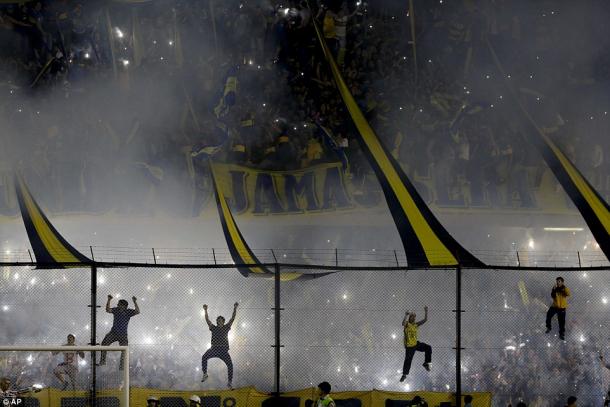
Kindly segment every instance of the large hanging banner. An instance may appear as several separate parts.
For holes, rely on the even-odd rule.
[[[59,233],[50,222],[37,203],[30,192],[21,176],[15,175],[15,185],[17,197],[22,217],[28,236],[30,243],[35,255],[39,268],[64,268],[60,263],[91,263],[90,259],[83,255],[67,242]]]
[[[214,165],[210,164],[210,171],[219,217],[227,245],[233,261],[242,275],[247,276],[271,277],[275,274],[262,264],[252,250],[245,240],[235,221],[221,187],[219,185],[215,175]],[[330,274],[331,273],[313,274],[305,274],[297,272],[285,272],[280,275],[281,281],[290,281],[300,279],[311,279]]]
[[[519,109],[526,119],[524,123],[528,128],[527,134],[530,140],[536,147],[553,173],[583,217],[598,244],[606,256],[610,261],[610,207],[601,196],[557,145],[540,128],[521,102],[512,86],[505,82]],[[503,77],[508,78],[491,42],[488,42],[488,47],[496,65]]]
[[[230,197],[232,211],[237,214],[249,212],[255,215],[310,213],[352,209],[358,207],[376,206],[380,201],[380,191],[370,192],[366,194],[354,194],[351,185],[346,181],[342,163],[329,163],[319,164],[305,169],[286,171],[269,171],[255,169],[233,164],[214,163],[216,181],[222,188],[224,193]]]
[[[441,266],[455,266],[459,264],[466,266],[480,266],[484,264],[459,244],[438,221],[419,194],[398,163],[391,155],[370,126],[350,92],[315,21],[314,25],[321,47],[328,62],[337,87],[347,109],[357,129],[361,147],[370,164],[373,168],[381,185],[389,208],[401,238],[409,265],[416,267]]]

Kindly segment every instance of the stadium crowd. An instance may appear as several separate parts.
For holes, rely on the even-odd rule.
[[[196,5],[189,1],[117,2],[109,6],[97,1],[28,1],[0,6],[2,75],[0,116],[6,125],[2,132],[0,213],[14,213],[10,171],[19,168],[52,211],[85,211],[128,210],[122,202],[154,192],[209,195],[206,157],[268,170],[290,170],[328,161],[344,161],[346,174],[356,188],[367,188],[375,180],[358,147],[351,121],[335,88],[311,24],[317,20],[351,90],[375,130],[414,180],[432,179],[436,204],[449,206],[465,194],[471,206],[537,207],[532,191],[540,185],[545,168],[539,154],[525,140],[514,105],[494,64],[486,42],[493,43],[512,81],[519,85],[521,101],[604,195],[607,191],[608,149],[605,100],[600,96],[607,82],[606,55],[590,44],[593,64],[576,58],[558,65],[547,44],[559,43],[565,33],[559,29],[567,14],[553,1],[520,4],[520,8],[509,8],[505,2],[415,2],[413,11],[390,1],[374,2],[330,0],[322,2],[205,1]],[[566,98],[576,93],[596,102],[573,104]],[[580,45],[577,33],[563,52],[572,51]],[[193,213],[192,208],[173,209],[178,212]]]

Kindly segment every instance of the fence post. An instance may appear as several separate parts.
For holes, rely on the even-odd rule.
[[[90,345],[93,346],[97,345],[96,331],[97,319],[97,267],[93,264],[91,267],[91,302],[90,309],[91,307],[90,326]],[[90,407],[96,407],[97,403],[96,398],[96,391],[97,393],[96,384],[97,374],[96,370],[97,366],[96,351],[91,351],[91,373],[92,371],[90,390]]]
[[[462,293],[462,269],[460,264],[456,268],[456,311],[455,309],[456,317],[456,343],[455,347],[456,353],[456,370],[455,374],[456,386],[456,406],[461,407],[462,390],[461,386],[461,352],[462,348],[461,341],[461,325],[462,301],[461,297]]]
[[[335,265],[337,268],[339,264],[338,259],[338,250],[339,249],[335,248]]]
[[[275,318],[275,342],[274,346],[275,350],[275,376],[274,393],[275,397],[280,397],[280,364],[281,332],[280,318],[281,316],[281,295],[280,265],[276,261],[274,278],[275,288],[274,292],[275,294],[274,308]]]

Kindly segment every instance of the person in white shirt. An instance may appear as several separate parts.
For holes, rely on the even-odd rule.
[[[54,375],[58,378],[62,385],[61,391],[66,389],[70,383],[72,390],[75,390],[75,383],[78,370],[78,356],[84,359],[85,355],[83,351],[63,352],[64,359],[53,371]],[[64,346],[76,346],[75,337],[72,333],[67,336],[67,342]],[[68,376],[69,380],[65,380],[64,375]],[[61,352],[58,351],[52,353],[55,355]]]

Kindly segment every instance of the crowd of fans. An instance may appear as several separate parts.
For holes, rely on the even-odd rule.
[[[559,56],[582,45],[577,33],[562,51],[550,51],[549,44],[558,43],[566,33],[558,28],[568,17],[568,6],[548,1],[511,8],[504,2],[477,5],[470,2],[414,2],[413,11],[390,0],[373,4],[353,0],[265,2],[249,1],[171,1],[106,3],[67,1],[35,1],[0,6],[2,79],[0,115],[5,128],[2,133],[0,212],[15,212],[11,191],[10,169],[20,168],[51,211],[96,211],[141,209],[146,197],[179,213],[192,213],[209,192],[206,157],[268,170],[292,170],[327,161],[344,161],[347,178],[360,190],[376,184],[357,144],[355,130],[333,82],[311,24],[316,20],[342,71],[349,88],[377,133],[414,181],[430,181],[434,186],[430,199],[441,205],[537,207],[533,192],[541,183],[546,169],[538,152],[528,142],[525,128],[488,49],[488,40],[496,49],[524,105],[603,194],[607,192],[608,155],[606,113],[600,89],[606,86],[605,55],[593,44],[578,50],[590,59],[573,57],[567,64],[555,64]],[[179,195],[196,198],[181,207],[163,196]],[[574,103],[568,98],[575,93],[592,103]]]
[[[532,191],[540,186],[545,170],[540,154],[530,145],[504,81],[517,83],[520,100],[601,193],[608,193],[608,145],[605,99],[599,95],[606,89],[608,58],[591,43],[584,58],[560,59],[582,45],[580,32],[564,43],[565,30],[574,10],[556,2],[520,2],[518,13],[504,1],[476,5],[470,2],[414,2],[413,10],[390,2],[292,1],[270,3],[241,1],[157,1],[143,4],[66,1],[27,2],[0,6],[1,80],[0,214],[16,211],[11,194],[11,170],[19,167],[46,206],[55,211],[95,211],[140,209],[149,194],[203,197],[209,190],[206,157],[267,170],[293,170],[324,162],[346,160],[345,172],[354,184],[364,189],[375,182],[357,143],[355,132],[322,56],[312,25],[316,19],[352,92],[378,135],[414,180],[433,180],[436,204],[453,205],[466,195],[471,205],[536,207]],[[505,332],[509,342],[471,344],[471,349],[484,350],[485,359],[467,352],[467,390],[492,390],[514,404],[519,397],[543,406],[565,397],[556,390],[598,395],[602,378],[593,344],[585,330],[600,322],[577,313],[586,343],[581,342],[577,324],[565,345],[553,343],[540,330],[541,310],[518,309],[532,323]],[[136,344],[131,368],[133,385],[195,390],[199,376],[195,345],[176,350]],[[334,365],[323,373],[333,372],[337,388],[383,387],[377,376],[359,374],[354,364],[391,381],[402,351],[398,342],[386,343],[395,349],[377,357],[343,359],[335,352],[324,353]],[[259,366],[261,348],[245,346],[240,360],[242,377],[262,387],[272,382],[272,372],[266,362]],[[367,346],[360,325],[343,334],[353,342],[339,345],[318,339],[323,350],[345,348],[353,356]],[[443,391],[452,386],[452,367],[448,364],[429,377],[417,376],[422,388]],[[510,77],[501,79],[486,42],[492,43]],[[284,358],[300,365],[304,347],[297,345]],[[192,213],[193,201],[176,209],[173,199],[166,204],[177,212]],[[287,388],[305,384],[296,376],[284,378]],[[109,385],[117,375],[101,371]],[[39,335],[50,338],[41,322]],[[349,366],[352,376],[335,368]],[[41,371],[30,372],[32,379],[46,374]],[[43,363],[31,363],[32,369],[42,369]],[[415,12],[415,42],[411,36]],[[563,53],[552,51],[562,42]],[[268,350],[267,337],[259,342]]]

